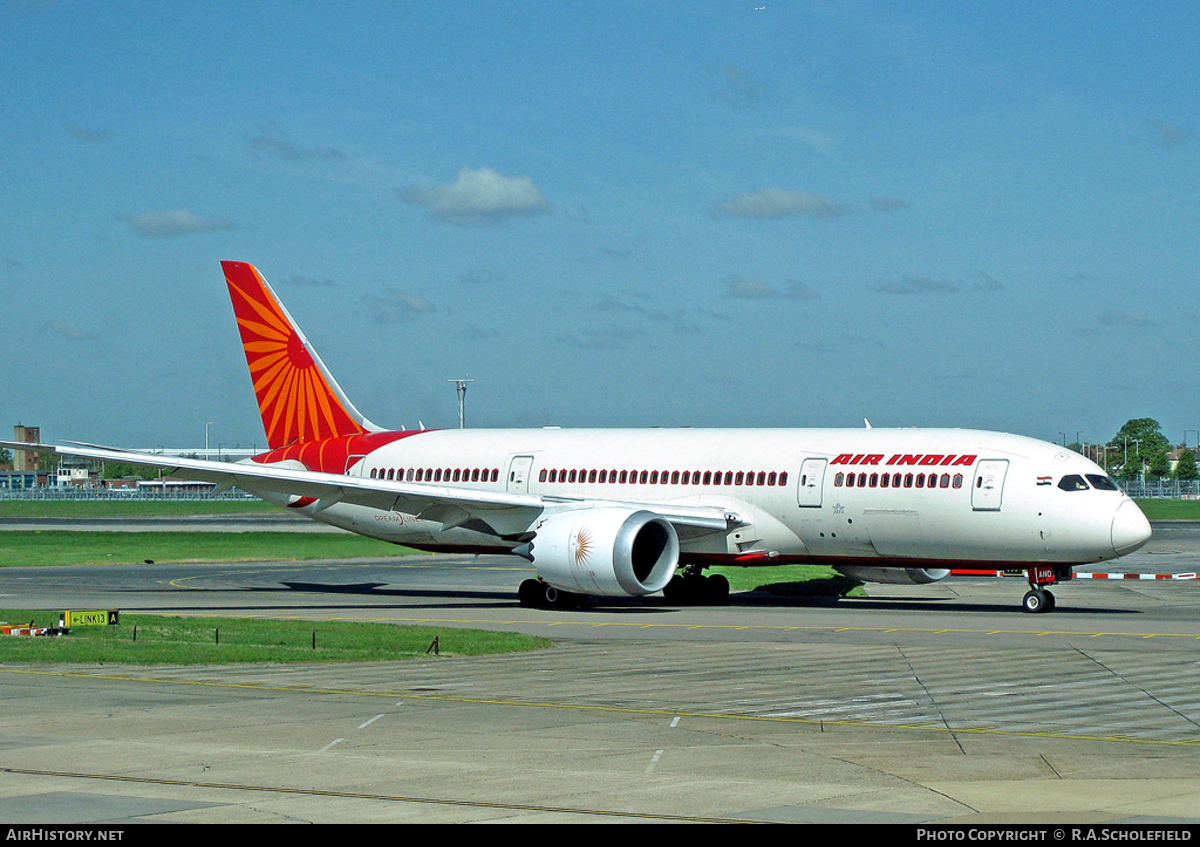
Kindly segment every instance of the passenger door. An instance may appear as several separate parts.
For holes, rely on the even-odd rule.
[[[804,460],[801,467],[798,483],[798,503],[800,507],[813,508],[822,506],[822,495],[823,483],[827,462],[825,458],[810,458]]]
[[[1008,460],[981,460],[977,466],[972,489],[972,508],[977,511],[999,511],[1001,507],[1004,483],[1009,464]]]
[[[528,487],[529,475],[533,461],[533,456],[515,456],[511,461],[506,486],[507,492],[528,493]]]

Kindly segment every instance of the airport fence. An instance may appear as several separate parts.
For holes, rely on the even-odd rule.
[[[236,488],[216,494],[211,492],[179,490],[151,491],[132,489],[114,489],[78,487],[56,488],[45,487],[11,491],[0,489],[0,501],[18,500],[29,501],[232,501],[256,500],[254,496]]]
[[[1156,498],[1169,499],[1200,499],[1200,480],[1149,480],[1143,481],[1139,480],[1125,481],[1117,480],[1118,484],[1130,497],[1152,499]]]

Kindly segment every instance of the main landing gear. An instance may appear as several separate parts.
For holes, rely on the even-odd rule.
[[[586,604],[588,595],[574,593],[561,590],[540,579],[526,579],[520,583],[518,590],[518,599],[520,604],[527,607],[559,609],[578,608]]]
[[[700,567],[684,566],[670,581],[662,592],[664,598],[673,603],[693,605],[723,605],[728,599],[730,588],[728,580],[722,575],[703,576]]]
[[[728,599],[730,588],[728,580],[723,575],[703,576],[698,567],[688,567],[680,570],[662,591],[663,597],[669,602],[682,605],[723,605]],[[585,606],[589,599],[588,595],[564,591],[540,579],[531,578],[521,582],[518,588],[518,600],[522,606],[547,609],[576,609]]]
[[[1024,596],[1022,603],[1022,607],[1025,612],[1034,613],[1051,612],[1055,607],[1055,596],[1045,586],[1056,585],[1061,579],[1066,580],[1071,578],[1072,574],[1070,568],[1065,568],[1060,571],[1049,565],[1038,565],[1028,569],[1027,573],[1030,589]]]

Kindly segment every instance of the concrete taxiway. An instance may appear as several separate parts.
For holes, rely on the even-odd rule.
[[[771,591],[735,596],[725,608],[677,607],[656,599],[602,603],[580,611],[525,610],[515,603],[514,586],[529,573],[519,560],[405,556],[375,561],[29,569],[0,571],[0,606],[87,607],[179,614],[271,615],[513,629],[548,636],[554,648],[517,655],[468,660],[444,654],[415,661],[344,665],[173,668],[0,666],[6,717],[0,729],[0,818],[13,823],[373,821],[680,821],[1076,823],[1159,821],[1200,824],[1200,580],[1083,579],[1059,586],[1056,612],[1031,616],[1018,610],[1024,583],[1014,578],[955,578],[929,587],[869,586],[867,597],[833,602]],[[1107,572],[1186,575],[1200,571],[1200,526],[1157,524],[1155,542]]]

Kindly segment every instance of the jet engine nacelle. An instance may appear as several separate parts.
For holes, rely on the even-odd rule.
[[[951,574],[949,569],[901,568],[887,568],[872,566],[842,565],[834,569],[848,577],[865,582],[900,585],[924,585],[939,581]]]
[[[641,596],[662,590],[674,575],[679,557],[679,541],[675,530],[669,521],[650,511],[613,507],[574,509],[547,516],[535,526],[536,535],[527,550],[542,579],[562,591],[603,596]]]

